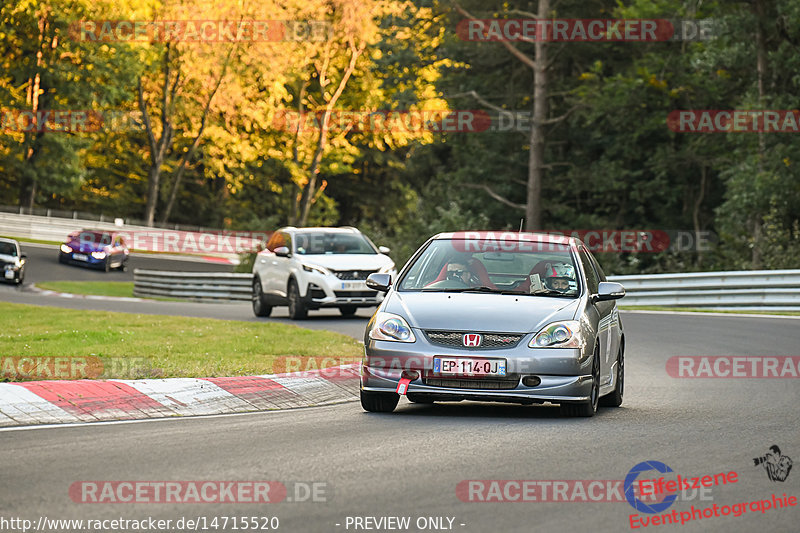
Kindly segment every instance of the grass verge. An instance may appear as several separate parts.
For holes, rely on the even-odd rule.
[[[660,311],[688,312],[705,313],[749,314],[773,315],[800,316],[800,312],[796,311],[764,311],[742,310],[719,310],[699,308],[670,307],[664,306],[620,306],[621,311],[631,310]]]
[[[340,333],[305,329],[292,325],[270,322],[247,322],[96,311],[82,311],[20,304],[4,303],[0,310],[0,374],[5,381],[85,377],[66,371],[53,375],[53,365],[59,364],[56,358],[79,358],[77,364],[95,368],[100,364],[101,372],[89,372],[86,377],[133,379],[147,377],[211,377],[267,374],[293,369],[305,369],[342,364],[359,361],[364,348],[355,340]],[[312,363],[307,367],[298,362],[307,359]]]
[[[53,281],[37,283],[36,286],[40,289],[73,294],[92,295],[119,297],[133,297],[133,282],[82,281]]]

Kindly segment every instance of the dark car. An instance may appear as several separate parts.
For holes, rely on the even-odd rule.
[[[59,257],[60,262],[100,268],[108,271],[113,268],[124,270],[129,256],[129,250],[123,237],[115,232],[100,230],[91,230],[85,229],[79,232],[74,232],[69,235],[65,243],[60,246]]]
[[[26,255],[21,252],[19,244],[16,240],[10,239],[0,238],[0,274],[5,281],[11,281],[17,284],[22,284],[25,274]]]
[[[594,416],[598,405],[618,406],[622,403],[624,370],[624,334],[615,301],[625,295],[621,284],[608,282],[599,264],[580,240],[527,233],[460,232],[440,234],[428,240],[403,268],[396,281],[388,274],[372,274],[366,281],[367,287],[389,292],[366,327],[364,360],[361,371],[361,403],[367,411],[392,412],[402,393],[412,402],[457,401],[463,400],[558,404],[567,416]]]

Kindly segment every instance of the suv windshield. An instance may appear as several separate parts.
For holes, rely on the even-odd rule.
[[[376,249],[372,246],[364,236],[360,234],[336,232],[321,232],[309,232],[299,233],[294,235],[294,244],[296,253],[302,255],[347,254],[368,254],[373,255],[378,253]]]
[[[17,253],[16,247],[13,243],[5,242],[0,242],[0,255],[6,255],[16,257]]]
[[[433,241],[412,264],[398,286],[399,291],[470,292],[491,292],[531,295],[576,297],[579,289],[573,256],[567,244],[533,243],[529,242],[515,250],[487,251],[465,251],[465,240],[450,239]]]

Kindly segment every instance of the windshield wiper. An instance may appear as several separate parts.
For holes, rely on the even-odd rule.
[[[477,287],[473,287],[451,288],[424,288],[420,290],[427,292],[454,292],[458,293],[467,292],[484,292],[499,293],[496,290],[486,286],[481,286]]]
[[[549,296],[572,297],[575,295],[551,289],[539,289],[530,293],[531,295],[538,296]]]

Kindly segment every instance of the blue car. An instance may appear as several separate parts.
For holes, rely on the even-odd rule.
[[[70,234],[65,242],[60,246],[59,257],[59,262],[99,268],[107,272],[114,268],[124,270],[130,253],[123,237],[115,232],[85,229],[78,232],[74,232]]]

